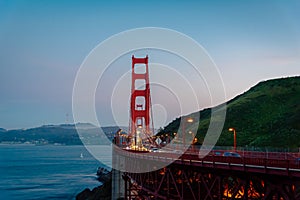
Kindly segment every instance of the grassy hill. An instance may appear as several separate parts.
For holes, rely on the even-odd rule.
[[[232,146],[233,140],[233,133],[228,131],[228,127],[234,127],[237,132],[237,142],[238,146],[273,147],[296,148],[300,147],[300,77],[291,77],[264,81],[259,83],[246,92],[227,102],[227,108],[226,119],[223,130],[217,144],[223,146]],[[210,120],[211,109],[205,109],[200,112],[200,120],[197,135],[198,141],[202,142],[206,132],[211,119]],[[159,134],[166,133],[172,133],[177,131],[180,122],[180,118],[177,118],[162,130],[161,130]]]

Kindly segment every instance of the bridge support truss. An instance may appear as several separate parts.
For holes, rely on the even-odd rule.
[[[125,199],[160,199],[167,200],[171,199],[188,200],[219,200],[240,199],[249,200],[254,199],[277,200],[300,200],[300,184],[299,179],[283,176],[264,174],[249,173],[212,169],[208,169],[183,165],[173,164],[160,170],[144,173],[124,173],[123,178],[125,182]]]

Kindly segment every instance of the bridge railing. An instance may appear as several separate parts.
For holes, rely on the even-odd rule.
[[[268,168],[272,167],[275,168],[296,169],[300,169],[300,160],[299,160],[293,155],[282,153],[277,153],[269,154],[268,156],[261,152],[244,152],[244,154],[241,154],[241,152],[236,151],[242,156],[240,157],[223,156],[222,153],[225,153],[223,152],[218,151],[218,153],[216,156],[216,152],[212,152],[207,156],[201,159],[199,158],[197,153],[189,151],[187,152],[181,156],[181,159],[189,160],[193,161],[197,161],[201,160],[214,163],[223,164],[234,164],[246,167],[259,167]]]
[[[140,153],[127,153],[123,150],[123,154],[129,154],[126,156],[135,157],[141,159],[147,159],[159,161],[164,162],[170,162],[170,160],[174,161],[179,161],[192,164],[199,163],[208,165],[209,164],[217,165],[217,167],[232,166],[244,168],[270,169],[279,170],[297,170],[300,174],[300,159],[298,159],[297,154],[282,152],[262,152],[236,151],[241,157],[225,156],[224,157],[223,153],[228,151],[222,150],[214,150],[210,152],[207,156],[203,158],[199,158],[199,150],[195,149],[190,149],[184,153],[178,151],[162,152],[155,152],[139,154]]]

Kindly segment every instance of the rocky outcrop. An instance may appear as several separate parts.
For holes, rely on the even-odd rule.
[[[112,175],[111,171],[108,170],[102,167],[99,167],[97,171],[97,174],[98,178],[97,178],[100,182],[104,182],[103,183],[108,181],[110,180]]]
[[[103,184],[103,185],[96,187],[95,188],[91,190],[88,188],[87,188],[81,192],[76,196],[76,200],[111,200],[112,192],[112,179],[111,177],[112,173],[106,169],[104,168],[98,168],[97,172],[98,180],[104,183]]]
[[[76,200],[111,200],[111,194],[112,196],[111,190],[112,192],[112,186],[111,188],[112,183],[111,180],[107,182],[106,182],[102,185],[97,187],[92,190],[88,189],[88,188],[83,191],[76,196]]]

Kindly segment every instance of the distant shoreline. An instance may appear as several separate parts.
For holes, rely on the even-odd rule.
[[[110,145],[115,133],[121,128],[117,126],[111,127],[103,127],[99,128],[91,124],[84,124],[82,123],[77,125],[68,125],[64,124],[60,125],[46,125],[34,128],[26,129],[10,130],[0,129],[0,143],[9,144],[24,144],[45,145],[49,144],[56,145],[97,145],[101,144],[106,145]]]
[[[76,144],[54,144],[50,143],[46,144],[41,144],[25,143],[5,143],[7,142],[1,143],[0,141],[0,146],[18,145],[21,146],[110,146],[110,144],[106,144],[92,145]]]

